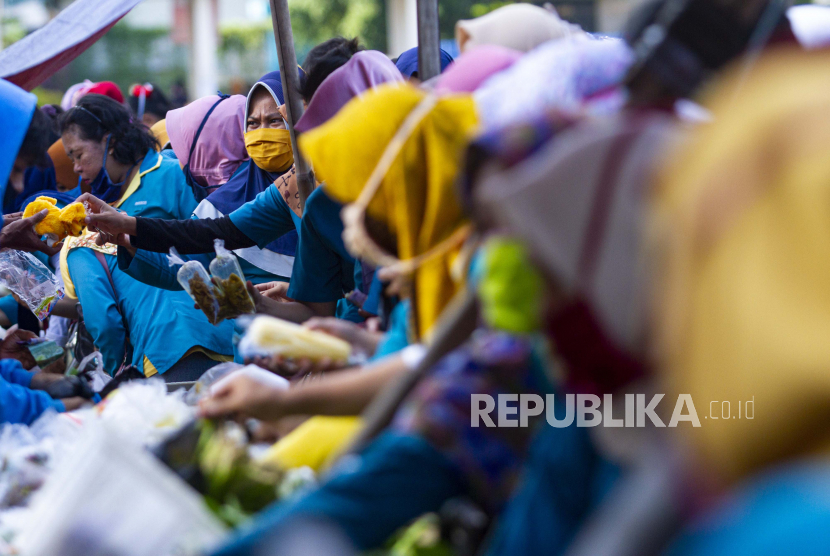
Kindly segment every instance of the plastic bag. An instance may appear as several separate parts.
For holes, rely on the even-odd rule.
[[[21,533],[18,544],[21,554],[32,556],[72,555],[97,556],[116,554],[123,556],[182,556],[206,553],[227,535],[224,526],[211,515],[200,496],[150,454],[97,423],[89,423],[73,450],[55,471],[32,501],[30,518]]]
[[[219,319],[232,319],[244,314],[251,314],[255,312],[255,307],[246,286],[246,280],[236,257],[224,247],[224,241],[216,239],[215,244],[216,257],[210,264],[210,271],[215,287],[220,306]]]
[[[57,302],[64,297],[64,290],[56,276],[42,263],[31,254],[17,250],[5,249],[0,251],[0,283],[19,297],[41,321],[45,320],[49,315]]]
[[[74,360],[71,367],[68,368],[65,374],[69,376],[80,376],[86,380],[92,390],[97,393],[101,392],[113,378],[103,370],[103,355],[98,351],[94,351],[85,357],[80,362]]]
[[[215,246],[217,257],[210,263],[210,275],[202,264],[196,261],[184,261],[175,250],[171,249],[168,259],[170,265],[182,265],[177,275],[178,281],[206,316],[210,323],[216,325],[227,319],[233,319],[242,315],[254,313],[255,309],[253,301],[247,290],[245,278],[237,259],[231,252],[224,248],[224,240],[215,240]]]
[[[314,361],[325,358],[329,358],[335,362],[347,362],[351,352],[351,345],[343,340],[322,332],[315,331],[294,323],[268,316],[260,315],[253,320],[239,344],[239,352],[243,357],[266,356],[280,356],[294,358],[308,358]]]
[[[197,261],[184,261],[172,247],[168,257],[170,266],[182,265],[177,274],[177,280],[203,312],[210,323],[215,325],[221,322],[219,318],[219,301],[215,294],[215,290],[212,284],[210,276],[202,264]]]
[[[197,405],[200,400],[209,395],[211,386],[218,381],[230,373],[242,368],[243,365],[232,362],[225,362],[211,368],[202,375],[187,392],[185,396],[185,401],[188,405],[193,406]]]

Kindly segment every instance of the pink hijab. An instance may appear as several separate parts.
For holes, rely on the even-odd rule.
[[[198,99],[184,107],[167,112],[166,127],[173,150],[182,166],[188,164],[193,177],[203,186],[213,186],[225,184],[241,164],[248,159],[244,138],[246,96],[234,95],[219,103],[206,122],[197,142],[191,160],[190,153],[193,140],[206,114],[219,99],[216,94]]]
[[[306,132],[326,122],[353,98],[359,96],[367,90],[388,82],[402,82],[403,78],[400,72],[386,55],[378,51],[359,51],[345,64],[329,75],[321,84],[310,101],[307,109],[295,126],[297,132]]]
[[[438,79],[435,88],[436,92],[449,92],[456,93],[473,92],[489,77],[509,67],[521,57],[523,53],[509,48],[496,45],[480,45],[466,52],[453,62]]]

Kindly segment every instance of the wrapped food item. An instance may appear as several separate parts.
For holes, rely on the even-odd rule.
[[[224,248],[224,240],[215,240],[216,257],[210,264],[210,272],[216,289],[220,307],[219,314],[219,320],[235,318],[244,314],[251,314],[255,312],[254,304],[247,290],[245,278],[237,259],[231,252]]]
[[[202,311],[212,325],[218,324],[222,320],[219,316],[219,301],[209,275],[202,264],[196,261],[184,261],[175,250],[171,249],[168,259],[170,265],[182,265],[177,274],[177,280]]]
[[[35,232],[40,235],[46,236],[50,244],[61,241],[68,236],[79,236],[85,225],[86,211],[82,203],[72,203],[59,210],[56,205],[56,199],[45,196],[39,196],[24,208],[23,218],[27,218],[40,212],[44,209],[48,210],[48,215],[35,226]]]
[[[351,345],[347,342],[325,333],[312,330],[284,320],[268,316],[257,316],[252,322],[239,346],[240,353],[244,356],[266,355],[317,360],[328,358],[335,362],[343,362],[347,361],[351,352]]]
[[[48,317],[58,300],[63,299],[64,291],[57,278],[47,267],[31,254],[24,252],[10,249],[0,250],[0,283],[19,297],[41,321]]]

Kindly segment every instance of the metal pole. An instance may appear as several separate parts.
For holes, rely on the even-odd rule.
[[[299,90],[299,73],[296,55],[294,49],[293,37],[287,0],[270,0],[272,19],[284,98],[286,102],[287,122],[293,150],[298,189],[303,209],[306,200],[315,187],[315,181],[310,167],[298,149],[294,125],[303,114],[304,109]]]
[[[438,0],[417,0],[417,7],[419,75],[419,80],[424,82],[440,74],[440,44],[438,14]]]

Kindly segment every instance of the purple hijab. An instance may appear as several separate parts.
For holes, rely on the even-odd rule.
[[[294,127],[299,132],[306,132],[326,122],[354,97],[359,96],[366,90],[388,82],[402,82],[403,78],[400,72],[386,55],[378,51],[369,51],[357,52],[347,63],[330,74],[322,83],[313,96],[306,111]]]
[[[166,127],[172,148],[182,166],[189,164],[192,176],[203,186],[215,186],[225,184],[244,161],[248,159],[244,138],[246,97],[235,94],[219,104],[206,121],[195,147],[192,159],[190,157],[191,144],[198,129],[208,111],[220,99],[216,94],[198,99],[184,107],[167,112]]]
[[[438,79],[435,90],[439,92],[451,92],[456,93],[473,92],[489,77],[509,67],[521,57],[523,53],[515,50],[497,45],[480,45],[466,52],[453,62],[442,74]]]

